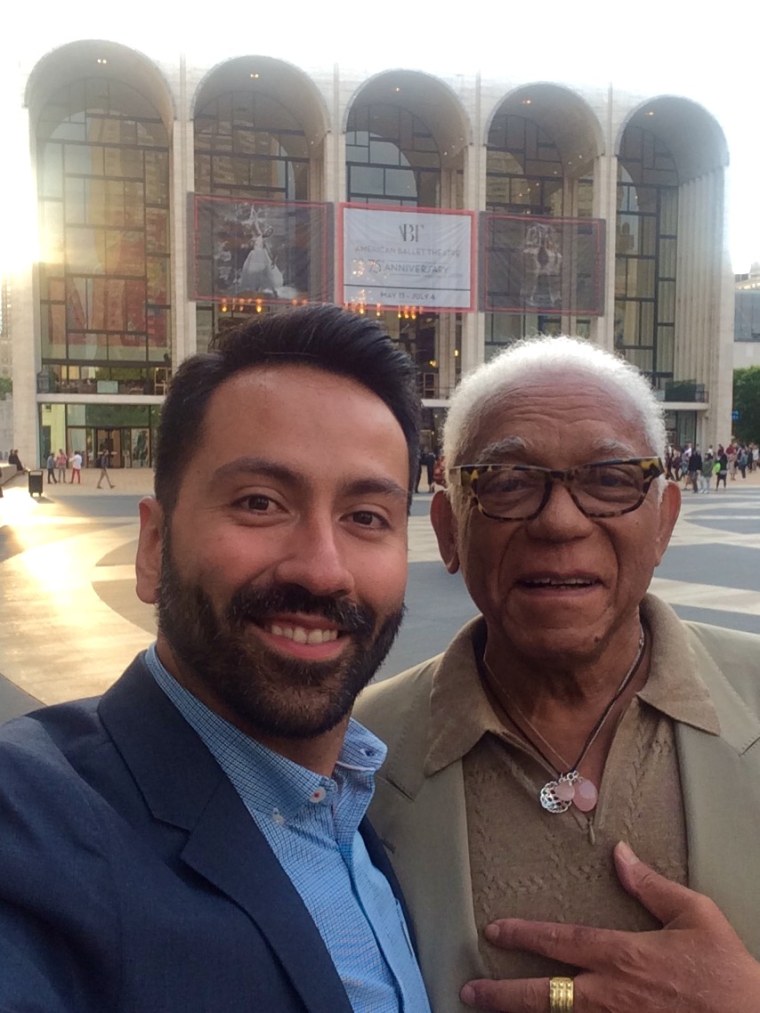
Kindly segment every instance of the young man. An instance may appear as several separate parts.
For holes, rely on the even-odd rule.
[[[330,306],[257,319],[179,368],[163,409],[156,463],[155,498],[141,502],[137,595],[157,605],[159,636],[101,699],[57,706],[8,724],[0,732],[0,1008],[54,1011],[260,1011],[328,1013],[426,1011],[427,1001],[382,846],[363,817],[385,747],[348,717],[354,700],[388,651],[402,617],[411,475],[418,455],[418,406],[412,366],[375,324]]]

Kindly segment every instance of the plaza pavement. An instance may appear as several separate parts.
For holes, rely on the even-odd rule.
[[[137,535],[137,502],[151,491],[152,475],[149,469],[111,472],[115,488],[96,490],[97,470],[83,471],[83,485],[45,485],[43,497],[31,497],[22,476],[6,484],[0,503],[0,721],[38,705],[102,693],[155,634],[153,609],[139,602],[134,592],[134,558]],[[760,634],[760,474],[729,482],[727,490],[703,495],[684,492],[684,507],[668,552],[653,581],[652,589],[672,604],[682,617]],[[475,613],[459,575],[449,576],[441,563],[427,514],[430,496],[416,495],[410,523],[410,575],[406,619],[401,633],[378,677],[383,678],[444,649],[458,627]]]

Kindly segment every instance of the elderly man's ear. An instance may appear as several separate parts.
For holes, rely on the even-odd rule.
[[[460,565],[458,550],[458,534],[457,521],[446,493],[439,491],[434,495],[431,505],[431,520],[437,539],[441,557],[449,573],[456,573]]]
[[[660,510],[659,515],[660,519],[656,542],[656,565],[660,564],[668,546],[677,520],[680,512],[681,500],[681,491],[677,482],[667,481],[660,504]]]

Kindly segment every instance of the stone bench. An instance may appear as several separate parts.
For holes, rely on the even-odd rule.
[[[18,475],[23,477],[27,474],[24,472],[18,472],[15,464],[10,464],[6,461],[2,461],[0,464],[0,487],[7,484]]]

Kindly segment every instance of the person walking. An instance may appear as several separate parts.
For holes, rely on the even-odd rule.
[[[99,478],[97,484],[99,490],[102,486],[101,484],[104,478],[107,481],[110,488],[114,488],[114,485],[111,481],[108,469],[110,453],[105,445],[100,448],[99,455],[97,461],[98,466],[100,470]]]
[[[722,480],[725,491],[726,488],[726,482],[728,470],[728,457],[724,448],[721,445],[718,449],[717,460],[719,468],[716,480],[716,492]]]
[[[57,484],[57,479],[55,475],[55,469],[56,459],[52,451],[48,455],[46,460],[47,478],[47,484]]]
[[[738,449],[736,457],[736,467],[741,471],[742,479],[746,479],[746,474],[748,462],[747,447],[743,444],[741,444]]]
[[[736,480],[737,447],[733,440],[732,440],[727,449],[728,465],[729,474],[733,482]]]
[[[709,493],[715,460],[715,458],[712,446],[710,446],[704,455],[702,469],[700,484],[700,492]]]
[[[688,483],[692,488],[694,493],[700,492],[700,481],[703,463],[701,453],[696,445],[689,456],[687,468]]]

